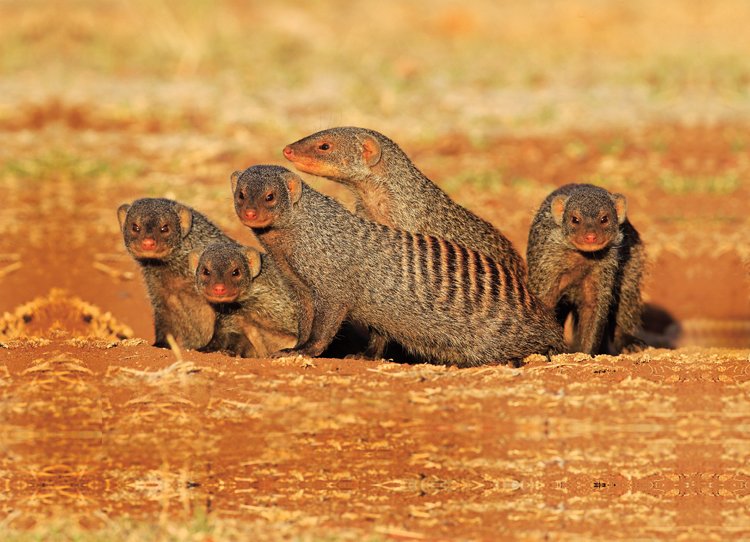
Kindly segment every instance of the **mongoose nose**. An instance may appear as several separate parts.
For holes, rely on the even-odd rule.
[[[590,243],[592,244],[597,242],[597,235],[594,233],[589,233],[584,236],[584,238],[585,242]]]
[[[226,288],[224,284],[215,284],[213,288],[213,293],[216,295],[223,295],[227,292]]]
[[[156,247],[156,242],[155,240],[150,238],[142,239],[141,246],[143,250],[154,250]]]
[[[244,211],[244,215],[246,219],[251,220],[253,220],[257,218],[257,214],[256,210],[248,209]]]
[[[293,150],[290,146],[286,146],[283,150],[283,153],[285,157],[290,158],[293,156],[294,152]]]

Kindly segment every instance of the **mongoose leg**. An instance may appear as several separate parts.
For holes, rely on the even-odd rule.
[[[577,351],[592,354],[599,353],[602,342],[608,311],[608,307],[604,305],[595,291],[591,288],[584,288],[584,300],[582,304],[579,308],[578,316],[578,320],[576,324],[574,336],[574,345]]]
[[[385,350],[388,340],[381,334],[375,330],[371,329],[367,348],[364,353],[364,357],[367,359],[382,359],[384,355]]]
[[[347,307],[343,305],[335,305],[331,303],[321,303],[320,300],[316,300],[315,309],[315,314],[312,326],[310,337],[307,341],[296,348],[300,354],[307,356],[314,357],[319,356],[332,341],[341,326],[347,314]]]

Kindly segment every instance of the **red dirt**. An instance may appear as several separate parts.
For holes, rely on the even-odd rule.
[[[75,518],[84,528],[106,525],[106,518],[188,516],[201,509],[211,516],[291,526],[293,533],[334,533],[347,528],[392,539],[520,538],[706,538],[721,527],[727,540],[750,537],[747,440],[749,351],[682,348],[615,357],[557,356],[551,364],[537,359],[521,369],[494,366],[467,370],[419,365],[324,359],[243,360],[185,351],[183,361],[142,341],[120,342],[118,335],[152,340],[151,313],[137,268],[123,251],[115,214],[117,204],[145,194],[137,182],[86,185],[66,177],[43,179],[46,193],[27,183],[6,205],[21,224],[35,224],[36,229],[0,238],[0,253],[8,255],[8,271],[0,281],[0,309],[10,311],[1,330],[0,375],[4,500],[0,501],[11,527],[26,528],[55,514]],[[750,300],[747,204],[750,186],[741,183],[730,195],[708,191],[673,193],[651,180],[668,170],[712,173],[746,175],[748,163],[729,148],[740,127],[717,127],[708,132],[672,126],[655,126],[642,133],[580,133],[498,140],[479,151],[459,136],[427,148],[407,149],[433,178],[450,176],[475,160],[489,161],[503,174],[497,193],[470,184],[450,190],[462,202],[475,205],[521,248],[534,210],[550,187],[599,174],[607,157],[600,152],[602,142],[618,140],[617,167],[612,174],[614,187],[629,194],[632,221],[641,231],[653,258],[646,293],[653,307],[647,324],[653,344],[750,347]],[[93,120],[58,111],[53,123],[91,124]],[[90,126],[97,130],[131,130],[130,126]],[[241,239],[247,234],[236,224],[229,232]],[[654,151],[651,143],[657,139],[669,149]],[[32,122],[45,125],[44,113]]]

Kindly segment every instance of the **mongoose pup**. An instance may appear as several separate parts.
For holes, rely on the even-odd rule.
[[[216,321],[213,337],[203,351],[225,351],[241,357],[265,357],[281,349],[293,347],[297,341],[297,329],[296,302],[279,273],[272,258],[253,249],[231,242],[212,243],[204,250],[197,249],[190,254],[191,267],[195,272],[195,283],[198,290],[216,311]]]
[[[353,189],[357,202],[357,214],[376,222],[399,229],[431,235],[452,241],[492,258],[514,273],[526,274],[524,262],[508,238],[491,224],[455,202],[441,189],[421,172],[398,145],[379,132],[357,127],[338,127],[315,133],[285,147],[282,153],[298,170],[339,182]]]
[[[283,167],[258,165],[232,175],[235,209],[242,223],[252,229],[276,263],[300,301],[298,343],[291,352],[311,356],[318,356],[331,341],[343,321],[348,318],[363,325],[400,344],[408,351],[434,363],[472,366],[492,362],[518,362],[531,353],[555,353],[563,349],[562,332],[551,311],[527,291],[524,281],[506,266],[454,242],[431,236],[392,228],[366,220],[349,212],[338,202],[313,190],[297,175]]]
[[[644,344],[634,336],[641,325],[642,304],[640,290],[645,258],[643,245],[638,233],[627,218],[625,197],[590,184],[568,184],[554,191],[545,199],[534,218],[529,235],[527,257],[529,272],[529,289],[550,307],[554,308],[561,325],[571,312],[573,317],[573,350],[591,354],[618,353],[625,349],[638,349]]]
[[[195,349],[205,346],[212,337],[215,318],[214,310],[196,290],[194,276],[189,266],[188,255],[192,250],[204,247],[214,241],[230,241],[220,230],[200,213],[182,204],[168,199],[154,198],[143,198],[119,207],[117,213],[127,250],[140,266],[151,302],[154,316],[155,340],[154,346],[168,348],[167,334],[172,334],[177,343],[187,349]]]

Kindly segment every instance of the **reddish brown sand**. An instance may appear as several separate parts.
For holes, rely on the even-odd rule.
[[[286,526],[288,533],[371,532],[384,539],[671,539],[704,540],[721,529],[723,540],[749,538],[750,354],[748,266],[746,209],[750,188],[746,183],[725,194],[631,191],[632,220],[643,232],[653,260],[645,292],[652,306],[647,324],[651,343],[683,347],[676,350],[654,349],[621,357],[562,355],[549,362],[534,358],[522,369],[494,366],[465,370],[425,365],[322,359],[240,360],[223,356],[153,349],[151,314],[137,269],[122,249],[115,217],[116,205],[139,195],[131,186],[111,184],[92,190],[71,187],[70,179],[49,178],[46,182],[50,204],[40,206],[40,191],[28,183],[5,206],[22,222],[39,224],[33,231],[1,239],[0,309],[8,311],[0,329],[0,427],[2,507],[8,526],[21,529],[61,514],[86,527],[105,527],[109,518],[183,518],[202,511],[213,517]],[[544,186],[586,177],[602,159],[599,143],[616,137],[624,141],[619,160],[638,184],[648,153],[644,142],[656,131],[670,143],[657,159],[689,169],[696,150],[710,155],[698,164],[722,161],[744,176],[749,165],[720,144],[740,129],[726,126],[708,135],[668,125],[638,134],[578,134],[498,140],[493,146],[503,152],[481,154],[513,178],[532,177]],[[521,247],[537,201],[530,202],[522,187],[497,194],[472,189],[451,192],[463,202],[476,204]],[[437,153],[455,172],[480,153],[459,136],[427,148],[410,148],[417,162]],[[573,139],[587,151],[572,159],[563,149]],[[442,163],[423,168],[436,177]],[[246,236],[238,225],[230,233]]]

